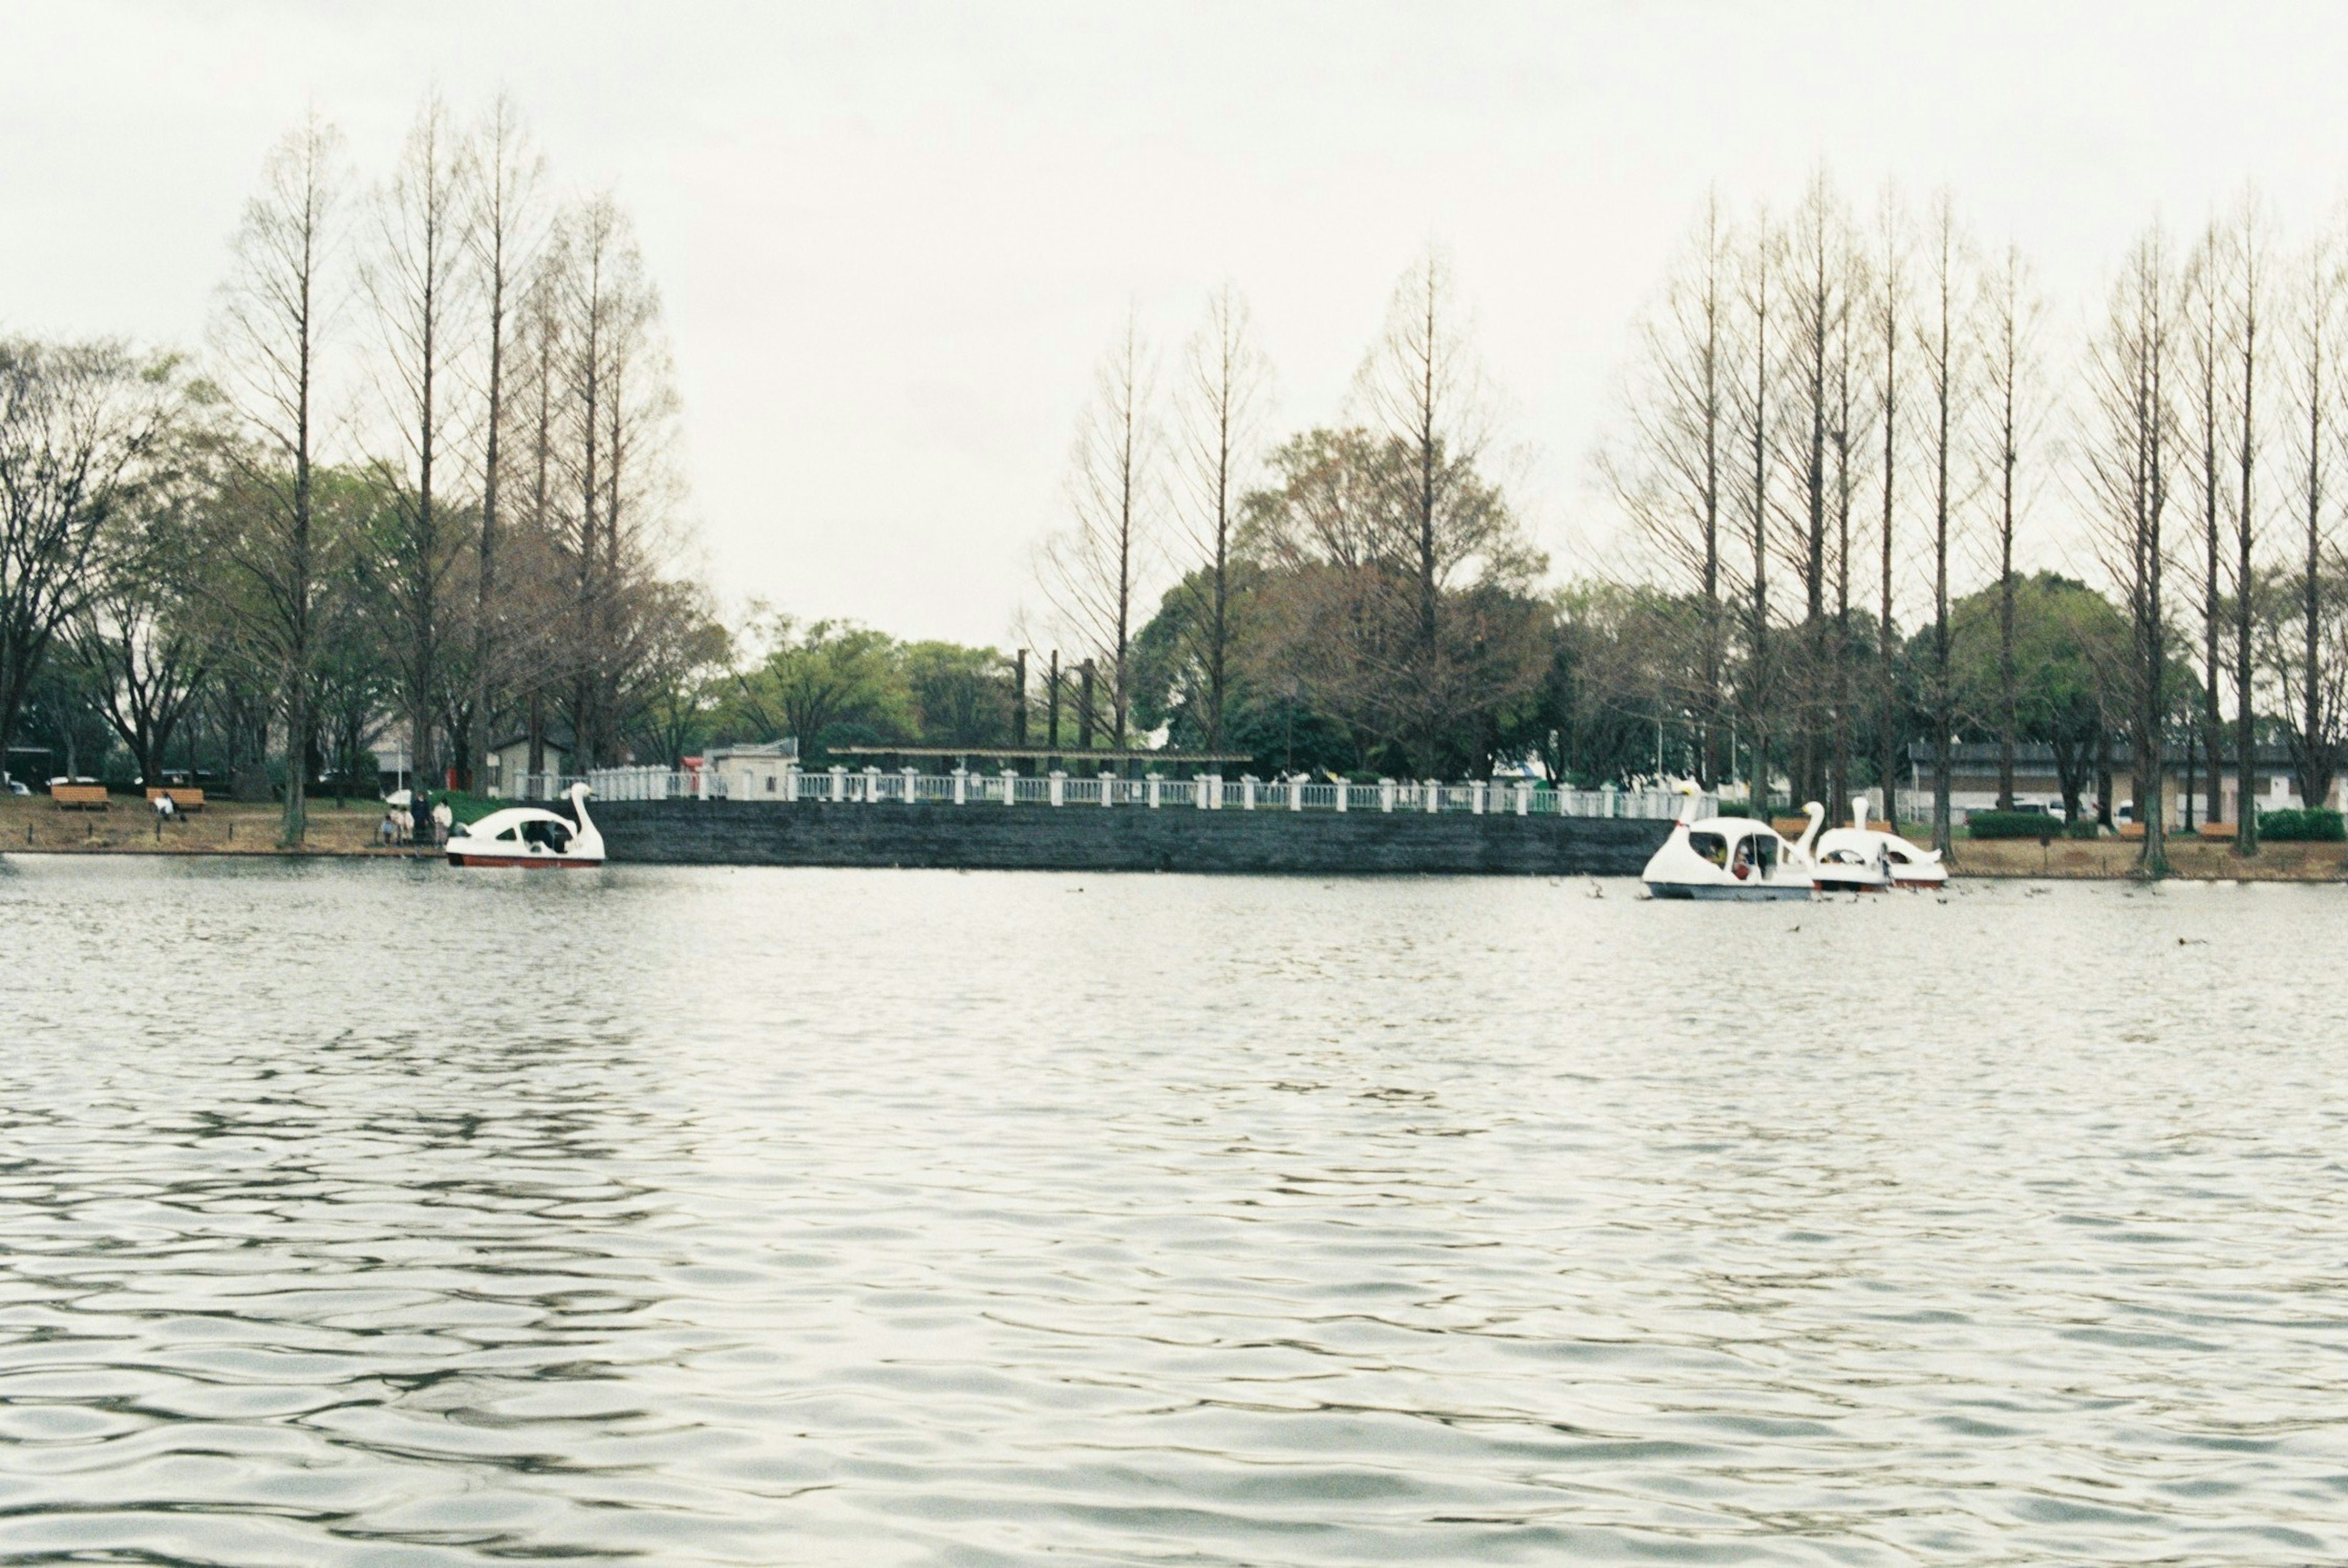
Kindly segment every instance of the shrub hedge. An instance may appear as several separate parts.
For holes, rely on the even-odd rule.
[[[2044,813],[2002,812],[1973,812],[1967,820],[1968,836],[1979,839],[2032,839],[2064,835],[2066,826],[2062,820]]]
[[[2261,839],[2278,842],[2341,842],[2348,838],[2342,812],[2320,808],[2263,811],[2259,814],[2259,832]]]

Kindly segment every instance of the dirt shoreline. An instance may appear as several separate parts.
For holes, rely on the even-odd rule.
[[[2114,838],[2091,841],[2056,840],[2045,847],[2032,840],[1956,841],[1950,859],[1952,876],[2034,879],[2124,879],[2137,877],[2141,842]],[[2348,878],[2348,845],[2338,844],[2286,843],[2263,845],[2254,858],[2238,857],[2231,841],[2171,838],[2167,848],[2176,879],[2202,881],[2334,882]]]
[[[259,856],[419,858],[434,852],[411,845],[384,846],[376,836],[385,812],[381,804],[355,802],[337,807],[330,799],[313,806],[307,844],[296,851],[277,846],[281,811],[274,804],[210,803],[201,811],[160,823],[142,800],[117,795],[105,811],[62,810],[46,796],[0,798],[0,854],[125,854],[205,856]]]

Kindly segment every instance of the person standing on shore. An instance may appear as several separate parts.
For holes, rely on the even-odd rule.
[[[432,810],[433,832],[433,843],[438,846],[447,845],[453,825],[453,809],[445,798],[436,804]]]

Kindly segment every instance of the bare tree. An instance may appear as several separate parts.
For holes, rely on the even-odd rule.
[[[1117,340],[1097,370],[1092,401],[1080,419],[1067,487],[1072,526],[1045,539],[1036,566],[1044,595],[1066,631],[1108,664],[1114,740],[1120,749],[1125,745],[1131,692],[1131,649],[1136,605],[1146,576],[1155,566],[1156,531],[1161,504],[1159,487],[1159,437],[1153,408],[1155,366],[1131,310]]]
[[[82,614],[98,580],[113,521],[149,482],[166,449],[178,395],[177,377],[170,362],[141,359],[118,342],[57,345],[0,340],[0,770],[4,768],[25,699],[60,632]]]
[[[1222,749],[1232,636],[1233,545],[1241,498],[1251,480],[1269,395],[1269,365],[1257,344],[1247,303],[1228,282],[1210,297],[1207,319],[1189,345],[1177,402],[1178,435],[1174,449],[1181,492],[1175,511],[1189,536],[1197,566],[1184,579],[1191,588],[1188,613],[1190,655],[1199,666],[1207,699],[1207,743],[1210,750]]]
[[[2033,453],[2041,430],[2045,407],[2040,341],[2045,306],[2019,247],[2009,242],[1998,265],[1984,278],[1982,377],[1989,416],[1989,456],[1995,474],[1995,531],[1998,558],[1998,653],[1999,810],[2013,810],[2016,753],[2020,733],[2015,636],[2016,589],[2015,547],[2027,494],[2024,463]]]
[[[2222,774],[2225,740],[2220,692],[2223,665],[2220,649],[2226,617],[2225,565],[2220,548],[2220,521],[2231,497],[2224,473],[2229,371],[2223,344],[2230,253],[2214,221],[2187,261],[2179,301],[2183,399],[2190,424],[2190,460],[2182,468],[2204,530],[2200,558],[2201,676],[2199,728],[2208,768],[2205,824],[2223,821]]]
[[[313,113],[280,143],[264,166],[261,190],[248,204],[233,244],[233,271],[223,288],[214,332],[218,360],[242,438],[228,447],[249,503],[249,526],[223,549],[229,577],[247,591],[226,591],[221,598],[276,674],[285,733],[286,777],[281,839],[289,848],[304,843],[316,643],[313,611],[322,569],[314,533],[321,354],[339,302],[333,265],[344,190],[339,136]]]
[[[2176,438],[2172,364],[2176,289],[2164,233],[2156,226],[2134,246],[2113,292],[2106,318],[2091,341],[2086,367],[2089,425],[2083,440],[2084,473],[2101,555],[2125,600],[2133,638],[2129,668],[2115,673],[2124,684],[2137,776],[2136,807],[2145,835],[2140,865],[2148,876],[2167,876],[2163,794],[2168,639],[2163,592],[2167,547],[2163,532]]]
[[[2260,514],[2256,487],[2256,466],[2260,450],[2260,340],[2268,248],[2264,213],[2254,193],[2244,196],[2230,228],[2232,288],[2228,314],[2228,347],[2232,367],[2234,457],[2240,489],[2236,509],[2235,688],[2238,711],[2235,741],[2240,811],[2235,843],[2237,856],[2254,856],[2259,845],[2254,792],[2256,718],[2253,625],[2254,559]]]
[[[1627,430],[1622,441],[1599,452],[1600,476],[1672,578],[1685,582],[1699,596],[1700,614],[1690,706],[1694,709],[1704,739],[1696,753],[1699,783],[1709,790],[1724,774],[1722,747],[1730,732],[1724,692],[1725,653],[1722,531],[1734,351],[1728,318],[1733,256],[1718,193],[1708,196],[1659,304],[1637,327],[1632,370],[1623,391]]]
[[[1780,245],[1766,212],[1758,212],[1738,259],[1737,302],[1743,363],[1733,410],[1741,469],[1739,507],[1751,569],[1745,583],[1744,625],[1746,642],[1742,703],[1749,733],[1754,801],[1766,808],[1772,786],[1772,745],[1777,680],[1773,653],[1768,595],[1772,501],[1769,483],[1776,414],[1771,395],[1782,370],[1771,335],[1774,284]]]
[[[538,194],[544,177],[543,159],[534,150],[511,100],[500,94],[473,132],[467,153],[474,206],[468,231],[483,312],[480,324],[487,358],[481,391],[483,440],[473,605],[472,690],[465,766],[479,789],[502,688],[498,623],[500,602],[499,524],[505,476],[505,427],[513,415],[508,394],[508,353],[523,318],[521,297],[544,235]]]
[[[561,311],[561,427],[568,493],[575,504],[565,544],[573,572],[570,705],[575,759],[582,770],[612,761],[616,715],[608,711],[616,585],[607,569],[617,543],[604,525],[611,354],[618,298],[622,220],[615,202],[602,195],[564,215],[558,227],[559,243],[550,256]]]
[[[470,345],[478,299],[466,266],[472,201],[467,161],[446,106],[437,94],[427,97],[411,128],[392,176],[374,199],[374,243],[359,272],[381,342],[376,380],[392,448],[371,464],[392,497],[392,525],[380,533],[379,587],[402,632],[398,661],[413,767],[419,781],[438,778],[436,727],[442,703],[448,611],[444,599],[464,540],[445,492],[453,409],[460,390],[461,358]]]
[[[110,725],[132,755],[141,778],[149,784],[160,784],[168,748],[202,694],[214,650],[201,619],[183,612],[163,573],[138,565],[108,574],[79,623],[75,644],[97,680],[98,701]]]
[[[1834,450],[1841,426],[1837,360],[1849,309],[1848,220],[1825,170],[1817,170],[1785,231],[1784,333],[1791,373],[1787,379],[1787,462],[1790,472],[1786,552],[1805,596],[1795,706],[1797,731],[1789,777],[1797,798],[1816,799],[1827,794],[1827,762],[1818,723],[1833,654],[1828,601],[1833,569]]]
[[[1833,419],[1830,433],[1832,449],[1834,536],[1831,556],[1835,580],[1832,634],[1828,641],[1831,723],[1826,803],[1838,819],[1854,794],[1854,730],[1856,699],[1851,674],[1858,649],[1852,635],[1854,521],[1858,493],[1871,458],[1871,400],[1867,395],[1871,334],[1865,318],[1872,282],[1858,236],[1846,224],[1843,236],[1844,304],[1837,318],[1832,363]]]
[[[1395,489],[1395,511],[1407,531],[1409,582],[1415,617],[1414,637],[1396,673],[1405,703],[1415,714],[1407,729],[1414,755],[1432,759],[1439,734],[1462,705],[1461,668],[1441,622],[1448,579],[1478,569],[1489,555],[1514,545],[1514,526],[1505,507],[1487,506],[1480,475],[1492,452],[1497,423],[1493,395],[1472,347],[1445,254],[1432,244],[1396,284],[1384,329],[1356,374],[1353,395],[1365,423],[1387,440],[1396,460],[1386,466]]]
[[[2328,235],[2311,244],[2301,261],[2290,322],[2291,345],[2285,366],[2284,407],[2293,443],[2287,455],[2301,527],[2302,553],[2295,582],[2297,647],[2278,649],[2273,662],[2283,687],[2301,800],[2310,808],[2324,804],[2341,764],[2342,683],[2348,671],[2339,668],[2339,551],[2333,538],[2333,480],[2342,437],[2343,355],[2348,345],[2348,278],[2338,241]]]
[[[1926,237],[1925,317],[1916,327],[1926,408],[1928,459],[1931,466],[1934,615],[1927,697],[1934,753],[1933,833],[1935,846],[1947,855],[1952,848],[1952,791],[1955,724],[1951,625],[1951,557],[1961,497],[1963,429],[1973,391],[1975,370],[1969,323],[1965,322],[1967,244],[1957,222],[1952,199],[1944,191],[1935,201]]]
[[[1871,334],[1876,344],[1876,410],[1881,439],[1879,603],[1878,771],[1885,815],[1897,832],[1901,704],[1899,687],[1900,647],[1896,628],[1895,542],[1900,435],[1905,411],[1900,348],[1909,330],[1912,307],[1907,270],[1910,238],[1896,190],[1886,188],[1879,209],[1877,241],[1879,249],[1871,299]]]

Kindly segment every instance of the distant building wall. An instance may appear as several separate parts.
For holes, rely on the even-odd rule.
[[[613,862],[637,863],[1292,874],[1636,875],[1671,829],[1664,821],[1457,814],[1227,812],[1126,807],[1093,811],[1029,807],[682,801],[590,804]]]

